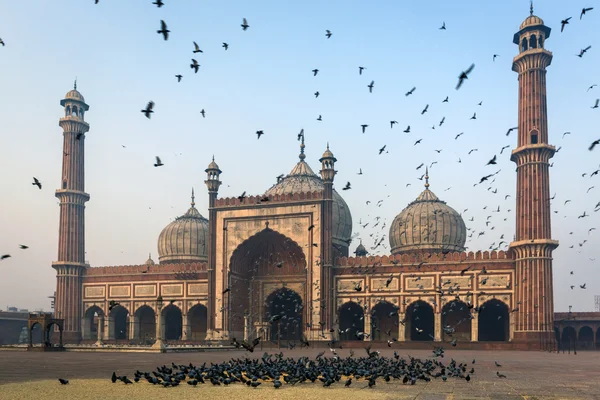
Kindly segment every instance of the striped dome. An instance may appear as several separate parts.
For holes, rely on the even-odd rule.
[[[459,213],[438,198],[433,192],[429,190],[427,181],[425,190],[399,214],[395,218],[390,228],[389,235],[390,245],[392,254],[396,254],[416,251],[431,252],[461,252],[465,250],[466,236],[466,227],[464,221]]]
[[[159,263],[178,263],[207,261],[208,257],[208,220],[201,215],[195,207],[192,194],[192,202],[191,206],[183,216],[177,218],[163,229],[158,238],[158,243]]]

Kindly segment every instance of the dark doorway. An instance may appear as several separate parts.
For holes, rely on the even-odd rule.
[[[138,339],[144,344],[148,344],[155,341],[156,329],[156,320],[154,311],[150,306],[145,305],[139,308],[138,308],[135,314],[139,325],[138,335]]]
[[[350,301],[342,305],[339,309],[340,340],[363,340],[363,336],[357,336],[357,333],[364,332],[364,312],[361,306],[354,302]]]
[[[122,306],[116,306],[111,310],[110,315],[113,319],[114,335],[114,340],[123,340],[128,338],[128,311]]]
[[[509,337],[509,311],[507,305],[496,299],[491,299],[483,304],[480,308],[478,318],[478,341],[508,341]]]
[[[442,309],[442,341],[446,342],[455,339],[458,341],[471,341],[471,314],[467,304],[458,300],[454,300],[444,305]],[[454,331],[452,334],[446,333]]]
[[[168,305],[163,311],[164,320],[165,326],[165,339],[174,341],[181,340],[182,334],[182,315],[181,311],[177,306],[173,305]]]
[[[266,320],[276,319],[271,324],[271,340],[277,342],[279,339],[288,341],[293,340],[298,340],[302,338],[302,302],[301,298],[295,291],[285,288],[281,288],[271,293],[267,298],[265,304],[265,308],[267,312],[265,316]]]
[[[383,301],[375,305],[372,310],[371,321],[372,331],[371,329],[372,340],[387,341],[393,338],[397,339],[398,333],[399,318],[398,313],[398,307],[387,301]]]
[[[412,303],[407,307],[406,314],[406,338],[410,338],[411,341],[434,341],[434,312],[432,306],[428,303],[419,299],[418,301]]]
[[[594,333],[591,327],[587,326],[585,326],[581,328],[579,332],[578,345],[577,347],[583,349],[593,349],[594,345]]]
[[[207,308],[201,304],[197,304],[191,308],[188,312],[188,318],[190,326],[190,336],[187,340],[196,341],[201,341],[205,339],[207,330]]]
[[[31,333],[32,341],[33,346],[40,345],[44,345],[45,340],[42,326],[38,323],[37,322],[32,325],[31,329]]]
[[[85,316],[85,322],[84,326],[86,326],[85,339],[93,340],[98,338],[98,330],[103,328],[99,327],[99,323],[100,319],[103,314],[103,312],[101,308],[97,306],[92,306],[86,311]]]

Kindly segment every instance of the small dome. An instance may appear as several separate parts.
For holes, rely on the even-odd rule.
[[[177,218],[163,229],[159,236],[158,243],[159,263],[191,262],[206,261],[208,258],[208,220],[201,215],[195,207],[194,195],[192,190],[192,201],[191,206],[184,215]]]
[[[148,260],[143,264],[148,265],[155,265],[155,262],[152,260],[151,255],[150,253]]]
[[[81,93],[79,92],[75,89],[72,89],[74,90],[70,90],[65,96],[65,99],[76,100],[76,101],[85,102],[85,100]]]
[[[392,254],[416,251],[432,252],[465,251],[466,227],[464,221],[459,213],[438,198],[429,188],[428,177],[426,172],[426,189],[395,218],[390,228],[389,235],[390,245]]]
[[[366,256],[368,253],[366,249],[362,243],[362,240],[354,252],[357,257]]]
[[[530,26],[543,25],[544,25],[544,21],[539,17],[535,15],[532,14],[526,18],[520,26],[520,30]]]
[[[327,145],[327,149],[326,150],[323,154],[321,158],[321,159],[330,158],[335,158],[333,154],[329,149],[329,145]]]
[[[315,174],[308,164],[304,160],[304,138],[302,138],[300,160],[294,167],[290,173],[266,191],[264,196],[312,192],[322,192],[324,189],[324,184],[321,178]],[[347,248],[351,239],[352,229],[352,217],[348,206],[339,193],[334,188],[333,193],[333,243]]]
[[[214,155],[211,162],[208,166],[207,169],[208,170],[213,169],[220,170],[219,167],[214,160]]]

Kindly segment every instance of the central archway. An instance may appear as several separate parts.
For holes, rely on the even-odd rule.
[[[472,317],[468,305],[459,300],[453,300],[445,304],[442,310],[442,327],[447,329],[442,329],[442,341],[449,341],[456,339],[459,341],[471,341],[471,321]],[[446,330],[454,332],[452,334],[446,333],[448,331]]]
[[[340,306],[338,311],[339,319],[339,332],[340,340],[363,340],[365,336],[358,336],[359,331],[364,333],[365,328],[364,317],[364,310],[360,305],[353,301],[350,301]]]
[[[398,307],[387,301],[381,301],[374,306],[372,310],[371,321],[372,330],[371,328],[372,340],[384,341],[391,340],[391,338],[397,338],[398,334],[399,317],[398,314]]]
[[[104,313],[102,309],[95,305],[88,308],[85,313],[84,320],[84,339],[90,340],[99,339],[98,330],[102,330],[103,326],[99,326],[100,322],[103,318]]]
[[[306,258],[303,250],[297,243],[284,235],[267,227],[253,236],[247,239],[234,250],[230,259],[228,279],[228,291],[224,293],[223,304],[223,309],[234,337],[244,337],[244,316],[248,314],[250,324],[259,321],[269,310],[266,299],[267,293],[262,292],[263,283],[285,282],[289,284],[293,283],[306,286]],[[307,320],[307,312],[304,308],[300,311],[301,321]],[[302,325],[299,326],[297,335],[302,335]],[[291,329],[286,335],[295,335]],[[306,293],[301,293],[299,298],[304,298]]]
[[[112,319],[112,333],[115,340],[122,340],[128,338],[128,311],[124,306],[118,305],[111,310],[109,315]]]
[[[417,300],[409,305],[406,310],[406,338],[410,338],[411,341],[434,341],[434,310],[430,304],[421,300]]]
[[[295,340],[300,340],[302,336],[302,300],[299,294],[294,291],[284,287],[276,290],[269,295],[265,302],[265,308],[266,312],[265,321],[273,320],[270,327],[271,331],[270,339],[276,343],[279,339],[288,341]]]
[[[172,304],[164,308],[162,312],[164,319],[164,336],[165,340],[172,341],[177,341],[182,339],[182,332],[183,324],[182,311],[176,306]]]
[[[479,309],[478,322],[478,341],[508,341],[509,337],[509,311],[507,305],[499,300],[495,299],[491,299],[484,303]]]
[[[154,310],[148,305],[144,305],[136,310],[135,314],[139,328],[138,331],[138,335],[137,339],[144,344],[149,344],[155,342],[156,330],[156,318]]]

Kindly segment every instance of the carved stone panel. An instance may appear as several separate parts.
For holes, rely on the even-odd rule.
[[[362,290],[364,291],[365,284],[364,279],[359,278],[354,280],[350,279],[338,279],[337,282],[337,292],[356,292],[355,288],[356,284],[360,282]]]
[[[471,281],[472,283],[472,276],[440,276],[440,283],[442,284],[442,288],[445,290],[449,288],[457,288],[461,290],[471,290],[472,288]]]
[[[105,287],[103,286],[86,286],[84,292],[84,297],[87,298],[104,298],[105,296]]]
[[[196,283],[192,284],[188,284],[188,295],[192,296],[201,295],[206,295],[208,292],[208,284],[206,283]]]
[[[117,286],[109,286],[109,297],[130,297],[131,293],[130,289],[131,289],[129,285],[125,286],[126,285],[121,285]]]
[[[371,279],[371,284],[370,289],[373,293],[373,291],[395,291],[399,290],[399,279],[394,277],[391,282],[387,285],[388,278],[375,278]]]
[[[182,296],[183,294],[183,284],[163,284],[165,285],[161,285],[161,295],[164,296]]]
[[[405,286],[406,290],[432,290],[434,287],[434,278],[432,277],[417,277],[407,277],[405,280]]]
[[[500,289],[505,289],[508,285],[510,279],[510,275],[490,275],[492,276],[484,275],[478,275],[478,285],[479,289],[487,288],[489,289],[493,288]],[[481,283],[486,278],[485,284]]]
[[[156,297],[157,295],[156,290],[156,286],[157,285],[154,284],[150,285],[135,285],[134,288],[134,293],[135,297]]]

